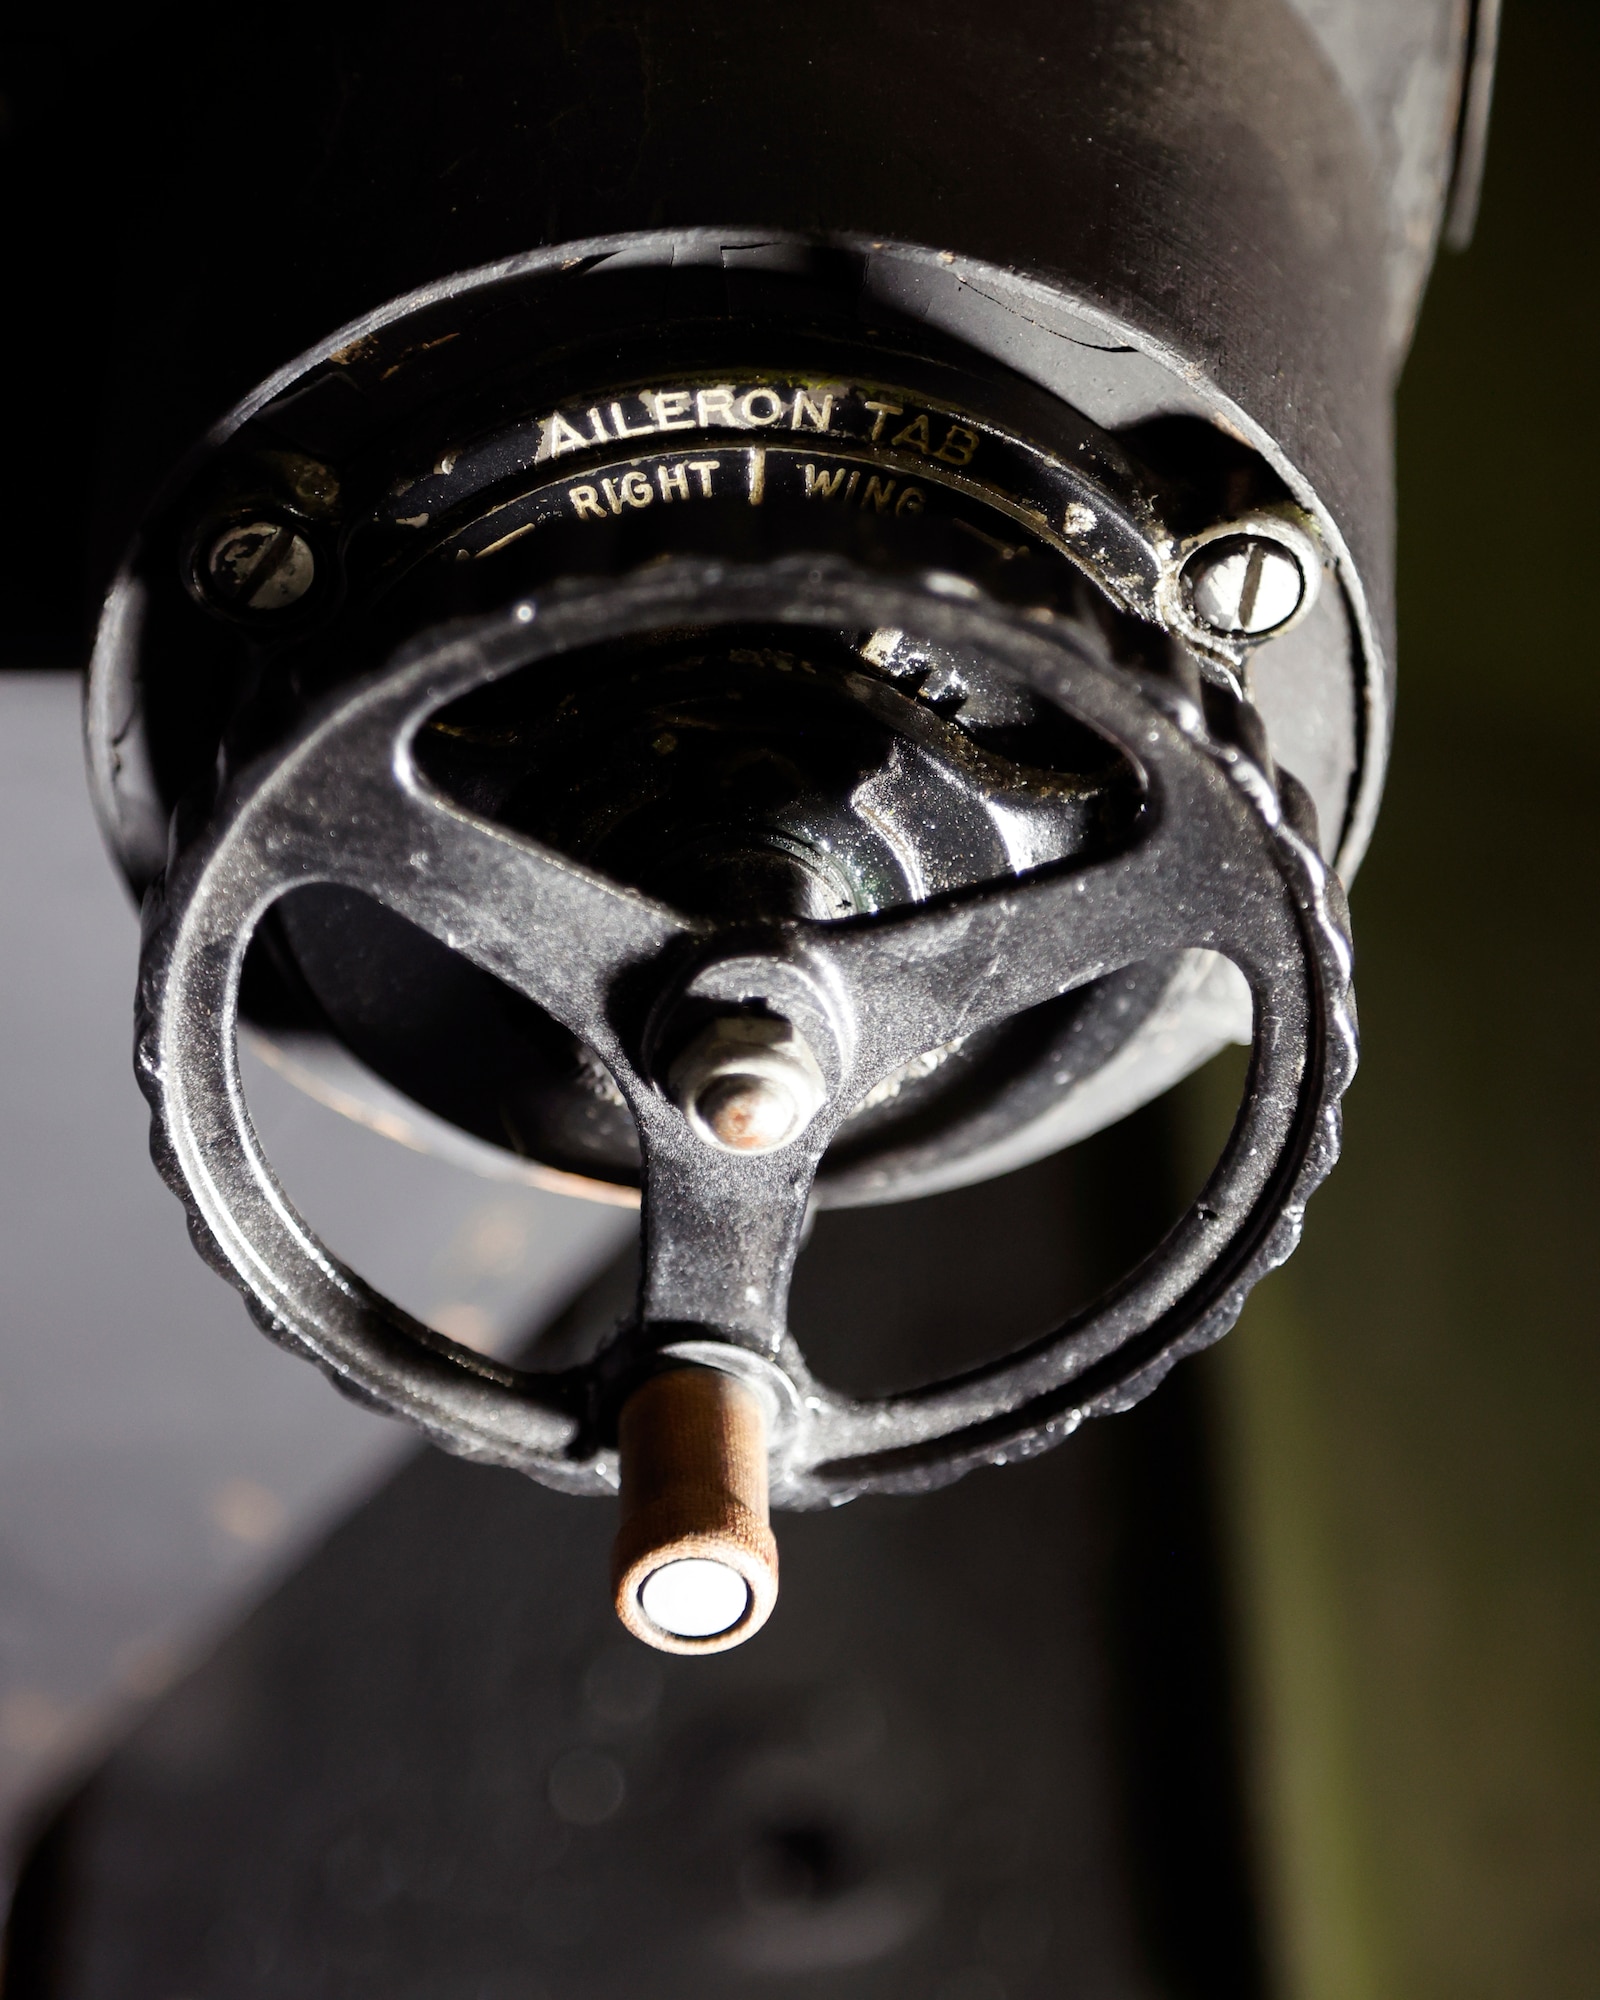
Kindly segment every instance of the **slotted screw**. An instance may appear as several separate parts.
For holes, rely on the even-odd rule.
[[[1242,534],[1207,542],[1190,557],[1183,574],[1190,606],[1199,622],[1224,635],[1259,636],[1285,623],[1298,610],[1307,588],[1300,562],[1289,548],[1262,535]]]
[[[270,613],[286,609],[303,599],[316,577],[316,560],[309,542],[292,527],[280,521],[260,519],[229,526],[214,539],[207,553],[205,569],[208,586],[217,603],[230,610]]]

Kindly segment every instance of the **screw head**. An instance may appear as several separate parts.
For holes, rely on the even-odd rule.
[[[803,1037],[786,1021],[763,1017],[729,1016],[712,1021],[694,1037],[670,1068],[667,1086],[699,1138],[719,1151],[750,1155],[770,1153],[795,1140],[825,1103],[828,1091],[816,1059]]]
[[[316,578],[316,559],[309,542],[292,527],[281,521],[258,519],[226,527],[211,544],[205,557],[205,580],[212,596],[225,609],[258,613],[280,612],[303,599]]]
[[[1284,624],[1299,609],[1307,588],[1300,560],[1283,544],[1260,534],[1238,534],[1206,542],[1190,556],[1182,574],[1186,592],[1194,617],[1214,631],[1231,636],[1260,636]]]

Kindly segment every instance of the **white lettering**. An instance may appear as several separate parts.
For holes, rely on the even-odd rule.
[[[866,400],[863,407],[876,413],[872,430],[870,434],[870,441],[876,442],[880,439],[888,417],[903,415],[903,407],[883,402]]]
[[[691,398],[688,390],[673,390],[664,392],[647,392],[641,399],[652,413],[659,430],[664,431],[693,427],[696,420],[690,409]]]
[[[596,488],[592,485],[580,485],[568,490],[568,497],[574,507],[577,518],[582,519],[586,518],[604,520],[606,515],[600,505]]]
[[[587,413],[591,421],[593,429],[593,436],[592,441],[596,443],[606,443],[611,441],[610,435],[606,429],[598,408],[591,407]]]
[[[681,464],[670,468],[664,465],[658,466],[656,472],[657,482],[663,502],[670,502],[675,495],[678,499],[686,501],[689,497],[687,466]]]
[[[976,432],[963,426],[952,423],[941,446],[936,449],[934,456],[954,465],[963,466],[971,462],[980,440]]]
[[[747,424],[762,426],[774,423],[783,413],[784,407],[783,400],[771,389],[759,388],[746,392],[739,400],[738,409],[740,418]],[[758,401],[764,405],[764,413],[758,413],[756,407]]]
[[[551,456],[558,456],[567,451],[586,449],[588,440],[558,411],[547,420],[547,437]]]
[[[623,439],[654,434],[656,427],[652,422],[637,428],[629,427],[625,422],[619,402],[613,401],[609,407],[616,438]]]
[[[735,425],[732,385],[724,385],[699,391],[696,396],[697,421],[701,427],[709,427],[714,421],[730,426]]]
[[[720,461],[690,461],[687,469],[697,474],[702,497],[712,498],[712,474],[720,467]]]
[[[893,448],[905,447],[926,455],[930,448],[929,418],[924,414],[919,416],[895,435],[891,441]]]
[[[836,495],[845,478],[845,471],[842,466],[830,473],[824,471],[819,473],[813,464],[807,463],[803,468],[806,497],[828,500]]]
[[[621,479],[620,488],[622,498],[631,507],[642,508],[651,504],[654,498],[648,479],[642,471],[633,468]]]
[[[802,428],[802,417],[808,418],[816,430],[825,432],[830,428],[833,410],[834,398],[833,392],[824,392],[820,405],[805,390],[797,390],[794,399],[791,423],[791,428],[795,430]]]

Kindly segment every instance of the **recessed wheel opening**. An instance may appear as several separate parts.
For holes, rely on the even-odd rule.
[[[888,1208],[836,1208],[820,1213],[796,1264],[790,1320],[813,1374],[834,1393],[856,1398],[886,1397],[916,1390],[1026,1350],[1093,1305],[1149,1257],[1202,1196],[1244,1102],[1248,1067],[1243,1049],[1229,1048],[1172,1091],[1066,1149],[1006,1174]],[[1203,1130],[1197,1130],[1196,1103],[1204,1105]]]
[[[450,803],[695,917],[723,924],[848,921],[1118,847],[1137,824],[1144,796],[1137,768],[1117,745],[972,646],[941,645],[887,624],[842,629],[757,623],[676,626],[572,650],[491,682],[427,715],[412,741],[419,776]],[[637,1183],[639,1143],[625,1099],[600,1056],[541,1010],[366,893],[321,883],[286,894],[272,910],[254,957],[258,988],[276,984],[377,1076],[483,1144],[566,1173],[624,1186]],[[1150,1015],[1172,975],[1164,962],[920,1051],[853,1101],[822,1175],[847,1174],[857,1200],[872,1175],[882,1199],[903,1171],[925,1173],[955,1145],[982,1146],[1077,1083]]]

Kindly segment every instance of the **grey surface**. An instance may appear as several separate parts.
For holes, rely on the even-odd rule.
[[[718,1660],[659,1659],[617,1633],[602,1586],[613,1511],[428,1453],[399,1477],[121,1748],[74,1819],[71,1906],[51,1989],[73,2000],[155,2000],[209,1992],[256,2000],[613,2000],[826,1993],[844,2000],[1158,2000],[1131,1904],[1117,1814],[1092,1494],[1077,1456],[916,1504],[871,1503],[783,1524],[784,1600],[762,1638]],[[960,1634],[948,1629],[954,1590],[969,1613]]]
[[[1456,158],[1465,74],[1465,26],[1472,0],[1290,0],[1336,72],[1371,147],[1375,176],[1382,185],[1387,226],[1388,334],[1397,363],[1408,344],[1435,248]]]
[[[147,1114],[133,1080],[130,1057],[137,922],[92,823],[82,765],[75,675],[0,676],[0,1016],[6,1038],[0,1068],[0,1832],[20,1804],[115,1724],[121,1708],[151,1694],[313,1536],[391,1466],[409,1441],[399,1428],[344,1401],[312,1369],[274,1349],[252,1328],[239,1301],[191,1252],[180,1211],[147,1161]],[[265,1144],[291,1192],[333,1244],[420,1315],[466,1341],[491,1347],[538,1324],[628,1237],[628,1214],[477,1178],[389,1143],[303,1097],[262,1065],[250,1064],[246,1083]]]
[[[661,1658],[621,1635],[604,1581],[615,1510],[427,1451],[410,1461],[144,1721],[49,1823],[21,1881],[9,1942],[7,2000],[682,2000],[770,1994],[885,2000],[1260,2000],[1191,1368],[1132,1415],[1092,1425],[1052,1456],[933,1495],[779,1519],[784,1591],[771,1624],[747,1647],[709,1659]],[[901,1382],[1049,1320],[1160,1228],[1173,1193],[1151,1178],[1163,1125],[1145,1121],[1015,1175],[919,1203],[823,1214],[800,1267],[796,1319],[838,1380]],[[626,1267],[609,1272],[564,1330],[573,1343],[632,1292]]]

